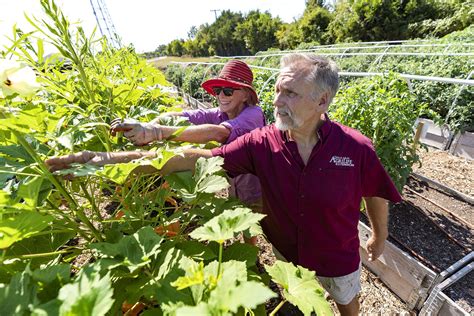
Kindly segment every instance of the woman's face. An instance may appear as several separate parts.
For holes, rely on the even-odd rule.
[[[229,96],[225,94],[223,88],[218,95],[216,91],[216,95],[219,105],[219,109],[223,112],[227,114],[229,118],[233,118],[239,115],[244,108],[249,95],[248,91],[242,88],[237,90],[233,90],[233,94]]]

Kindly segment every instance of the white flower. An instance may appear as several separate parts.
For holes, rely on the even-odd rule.
[[[33,70],[29,67],[25,65],[15,61],[3,59],[0,59],[0,97],[4,96],[8,96],[16,93],[22,96],[29,96],[35,93],[35,92],[40,86],[36,80],[36,75]]]

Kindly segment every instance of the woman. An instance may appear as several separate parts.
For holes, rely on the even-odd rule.
[[[188,118],[193,125],[187,128],[172,140],[199,143],[206,143],[210,141],[217,141],[223,144],[227,144],[242,135],[256,128],[264,127],[265,123],[264,114],[260,107],[256,106],[258,102],[258,97],[252,85],[253,81],[253,74],[247,64],[238,60],[231,60],[225,64],[218,77],[206,81],[201,85],[207,92],[216,97],[219,104],[219,108],[204,109],[167,113],[148,123],[113,121],[111,129],[113,136],[116,132],[123,131],[125,136],[136,145],[142,145],[168,138],[182,127],[159,125],[160,119],[166,116],[182,116]],[[260,201],[261,193],[259,181],[255,176],[249,174],[236,177],[231,180],[230,195],[238,198],[247,205],[253,205]]]

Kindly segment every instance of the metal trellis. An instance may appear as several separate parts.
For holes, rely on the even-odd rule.
[[[113,47],[118,48],[123,47],[119,37],[105,3],[104,0],[90,0],[90,3],[102,36],[106,37],[109,42]]]

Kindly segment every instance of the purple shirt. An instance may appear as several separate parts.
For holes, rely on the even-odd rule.
[[[258,129],[239,138],[230,144],[212,150],[212,155],[224,157],[224,167],[231,176],[247,173],[255,174],[260,180],[262,186],[264,211],[267,215],[262,222],[263,229],[270,241],[288,260],[313,270],[320,276],[333,277],[346,275],[357,270],[360,262],[359,251],[358,226],[361,198],[377,196],[397,203],[401,198],[393,183],[381,164],[369,139],[355,130],[331,121],[326,117],[326,121],[318,131],[320,141],[314,146],[306,167],[298,151],[297,144],[286,137],[286,133],[280,131],[273,125]]]
[[[226,113],[222,112],[217,108],[207,109],[201,109],[189,111],[183,111],[182,115],[188,118],[191,123],[195,125],[207,124],[222,125],[230,130],[230,134],[225,144],[230,143],[238,137],[258,128],[265,126],[265,120],[263,112],[259,106],[246,106],[240,114],[235,119],[229,119]],[[243,174],[231,179],[231,186],[229,190],[230,195],[238,198],[245,203],[249,205],[258,201],[261,197],[261,190],[258,178],[250,174]]]

